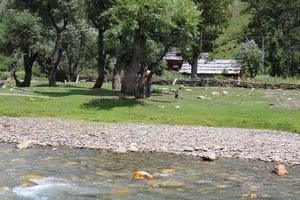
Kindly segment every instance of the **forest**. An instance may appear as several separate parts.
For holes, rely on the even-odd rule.
[[[247,5],[241,12],[248,13],[250,17],[247,24],[240,29],[238,34],[232,36],[238,44],[234,48],[237,53],[231,58],[240,60],[244,76],[253,78],[259,74],[268,75],[276,77],[291,77],[296,78],[300,76],[300,0],[283,0],[279,2],[274,0],[215,0],[211,1],[199,0],[64,0],[1,0],[0,5],[0,74],[3,80],[10,70],[18,87],[30,87],[33,76],[47,78],[50,87],[54,87],[58,81],[78,82],[79,76],[93,76],[97,77],[93,88],[101,88],[104,82],[110,80],[114,90],[120,90],[125,95],[131,95],[137,98],[144,98],[146,88],[155,74],[161,74],[165,67],[164,56],[174,47],[181,49],[184,60],[192,65],[192,79],[197,79],[197,65],[199,54],[203,52],[212,52],[212,60],[217,49],[219,39],[228,30],[231,21],[235,14],[234,9],[236,3],[243,3]]]

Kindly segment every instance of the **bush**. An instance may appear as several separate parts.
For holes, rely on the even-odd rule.
[[[163,71],[161,75],[156,75],[155,74],[154,79],[158,79],[173,80],[177,79],[180,80],[190,80],[190,76],[187,76],[183,75],[180,73],[176,71]]]
[[[10,76],[9,72],[0,72],[0,80],[7,80]]]
[[[7,72],[8,70],[9,65],[10,67],[10,61],[9,57],[8,57],[1,55],[0,56],[0,72]]]
[[[261,59],[262,52],[261,51],[257,45],[254,40],[252,40],[241,44],[239,48],[237,53],[236,58],[239,62],[242,68],[243,75],[244,75],[247,77],[253,78],[257,76],[259,70],[259,66]]]

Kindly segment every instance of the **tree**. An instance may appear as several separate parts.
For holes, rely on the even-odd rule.
[[[113,18],[114,26],[108,31],[117,38],[121,38],[120,49],[125,49],[122,45],[126,46],[129,58],[127,64],[124,69],[124,78],[122,84],[122,93],[126,95],[134,95],[138,98],[144,98],[147,75],[147,71],[151,70],[151,75],[158,69],[164,56],[168,51],[170,47],[176,44],[182,44],[190,41],[197,33],[196,28],[198,24],[197,16],[199,15],[197,8],[193,2],[189,0],[131,0],[118,0],[115,6],[110,10],[109,15]]]
[[[47,48],[40,52],[40,54],[38,58],[38,62],[41,66],[45,72],[49,73],[49,86],[56,86],[56,78],[58,75],[58,67],[62,58],[63,51],[62,42],[62,37],[63,33],[67,30],[67,26],[73,22],[78,14],[80,5],[79,0],[15,0],[14,6],[18,9],[28,9],[32,12],[38,13],[41,18],[43,23],[46,28],[43,33],[45,45],[43,45]],[[48,49],[50,46],[51,50]]]
[[[194,0],[195,4],[197,5],[198,9],[202,11],[198,17],[199,22],[198,29],[199,35],[195,38],[193,43],[190,47],[183,49],[183,54],[185,58],[192,66],[192,70],[191,75],[192,75],[192,79],[196,79],[198,77],[197,75],[198,61],[200,53],[209,51],[213,48],[213,43],[228,25],[229,20],[231,15],[230,8],[231,3],[232,5],[232,0]]]
[[[25,74],[24,81],[20,82],[16,77],[17,86],[22,87],[29,87],[31,82],[32,76],[32,69],[33,65],[37,58],[38,54],[38,46],[41,39],[42,27],[41,18],[34,14],[31,14],[28,10],[20,11],[13,10],[9,10],[6,14],[3,22],[4,26],[4,30],[5,46],[11,51],[10,54],[17,50],[21,51],[23,55],[23,59]]]
[[[253,78],[258,74],[259,69],[259,65],[261,58],[261,51],[257,45],[254,40],[252,40],[241,44],[239,48],[237,53],[236,58],[239,62],[242,68],[242,73],[248,77]]]
[[[86,9],[88,17],[88,19],[92,22],[93,26],[97,29],[98,33],[98,40],[97,44],[98,48],[98,77],[94,86],[94,88],[101,88],[105,79],[105,73],[106,59],[107,53],[105,50],[105,41],[104,34],[106,30],[110,27],[110,18],[106,15],[104,15],[105,12],[111,8],[115,1],[111,0],[86,0]]]
[[[84,68],[90,68],[95,66],[95,58],[97,55],[97,51],[96,39],[97,35],[94,30],[91,29],[85,21],[80,22],[82,23],[78,22],[73,25],[69,25],[66,32],[63,35],[63,52],[64,54],[62,62],[64,73],[68,75],[68,80],[74,82],[78,80],[79,74]]]
[[[273,76],[300,76],[300,60],[295,60],[295,56],[299,52],[300,46],[300,39],[299,35],[300,31],[299,12],[300,8],[300,0],[295,0],[291,1],[287,0],[278,1],[274,0],[259,0],[261,1],[251,0],[250,4],[253,11],[254,15],[249,25],[248,30],[247,38],[252,38],[259,44],[261,44],[262,37],[265,41],[264,45],[265,47],[266,59],[265,63],[269,65],[270,69],[270,74]]]

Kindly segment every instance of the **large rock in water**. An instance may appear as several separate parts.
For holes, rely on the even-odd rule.
[[[25,141],[21,143],[19,143],[16,147],[19,149],[26,149],[30,148],[38,142],[32,140],[28,140],[26,141]]]
[[[288,173],[284,165],[282,164],[276,164],[274,171],[274,173],[278,175],[279,176],[284,176],[284,175],[288,174]]]
[[[146,179],[150,180],[154,179],[154,177],[148,173],[144,171],[140,171],[138,172],[134,172],[131,176],[132,179],[137,180],[142,180]]]
[[[204,161],[212,162],[218,159],[217,158],[217,157],[215,153],[213,152],[208,152],[203,154],[202,153],[201,157],[203,160]]]

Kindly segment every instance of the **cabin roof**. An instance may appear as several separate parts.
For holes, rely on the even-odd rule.
[[[235,75],[240,74],[241,70],[241,69],[237,61],[235,60],[215,60],[213,61],[199,60],[198,63],[197,73],[200,74],[215,74],[213,75],[220,74],[224,74],[225,72],[228,74]],[[191,74],[191,70],[192,66],[189,64],[185,63],[179,72],[185,74]]]

